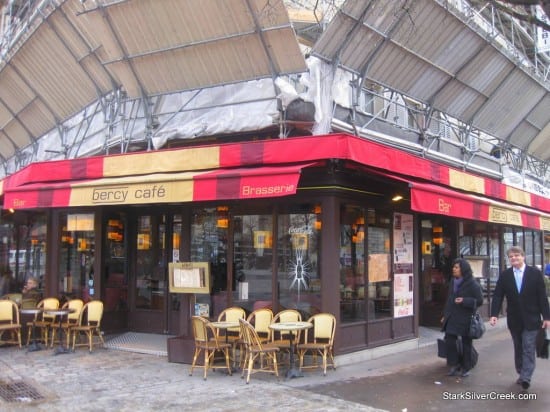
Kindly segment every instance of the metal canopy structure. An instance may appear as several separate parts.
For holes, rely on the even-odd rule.
[[[126,97],[145,99],[163,93],[190,90],[305,71],[306,65],[282,0],[229,0],[221,2],[216,0],[152,0],[118,1],[43,0],[30,17],[25,29],[12,39],[7,53],[0,57],[0,156],[4,160],[16,155],[17,151],[34,143],[40,137],[93,102],[101,100],[114,91],[122,92]]]
[[[347,0],[314,47],[313,54],[332,63],[337,64],[357,74],[364,85],[371,81],[388,87],[423,103],[439,111],[447,113],[468,125],[496,137],[544,162],[550,161],[550,87],[549,81],[538,78],[519,58],[514,58],[484,33],[476,30],[451,11],[448,3],[431,0],[398,0],[389,2],[384,0]]]

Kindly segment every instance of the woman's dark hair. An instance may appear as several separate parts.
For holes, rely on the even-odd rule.
[[[460,258],[458,258],[453,261],[453,265],[458,264],[460,268],[462,276],[465,280],[470,278],[473,277],[473,271],[470,264],[469,263],[466,259]]]

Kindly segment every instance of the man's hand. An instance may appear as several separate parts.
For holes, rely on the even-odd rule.
[[[542,324],[542,328],[550,328],[550,320],[544,320]]]
[[[490,324],[491,326],[495,326],[497,322],[498,318],[496,317],[491,317],[490,320]]]

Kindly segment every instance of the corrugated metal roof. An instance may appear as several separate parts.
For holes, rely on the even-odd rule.
[[[14,155],[18,149],[25,147],[60,123],[116,88],[121,87],[129,97],[136,98],[177,91],[187,90],[305,71],[306,66],[282,0],[227,0],[222,2],[215,0],[145,0],[90,2],[68,0],[50,4],[34,17],[33,24],[0,64],[0,156],[6,159]]]
[[[397,1],[373,0],[347,0],[315,46],[313,52],[317,56],[332,62],[337,61],[366,80],[371,80],[414,98],[513,145],[544,161],[550,161],[550,145],[542,143],[550,141],[550,86],[531,74],[484,37],[434,0]]]

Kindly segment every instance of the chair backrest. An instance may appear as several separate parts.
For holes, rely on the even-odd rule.
[[[262,343],[259,337],[252,324],[245,319],[239,318],[239,323],[241,336],[246,346],[252,347],[258,350],[262,350]]]
[[[218,321],[236,322],[240,319],[246,319],[246,313],[244,309],[239,307],[231,307],[225,309],[220,313],[218,317]],[[228,328],[227,331],[235,333],[235,332],[239,333],[239,326],[234,328]]]
[[[336,319],[334,315],[330,313],[319,313],[312,316],[307,321],[313,323],[313,338],[315,342],[322,340],[324,342],[328,343],[332,346],[334,339],[335,332],[336,328]],[[307,341],[307,333],[306,335],[306,343]]]
[[[204,344],[213,340],[217,346],[218,342],[216,333],[213,328],[209,324],[209,320],[201,316],[192,316],[192,327],[194,339],[196,344]]]
[[[37,307],[46,310],[51,310],[58,309],[59,307],[59,301],[57,298],[51,297],[50,298],[46,298],[42,300],[38,303]],[[44,320],[48,320],[52,321],[55,319],[55,315],[49,315],[45,313],[42,313],[42,319]]]
[[[79,299],[72,299],[68,301],[63,305],[63,308],[74,309],[75,311],[67,315],[68,321],[71,323],[76,323],[80,317],[80,313],[83,308],[84,304],[83,300]]]
[[[103,312],[103,302],[99,300],[94,300],[86,303],[83,307],[80,313],[79,322],[81,325],[83,320],[83,316],[86,316],[87,325],[91,325],[99,327],[101,323]]]
[[[297,322],[302,320],[302,318],[300,312],[294,309],[286,309],[279,312],[274,316],[273,321],[274,322]]]
[[[11,300],[5,299],[0,301],[0,323],[5,324],[19,324],[19,313],[17,304]]]
[[[5,299],[13,301],[18,305],[21,305],[22,299],[22,294],[20,293],[10,293],[3,295],[1,299]],[[33,307],[37,306],[36,305],[36,302],[35,304]]]
[[[268,308],[263,308],[252,311],[246,320],[251,324],[252,324],[256,332],[261,336],[269,339],[271,335],[272,330],[268,327],[272,322],[274,316],[272,310]]]

